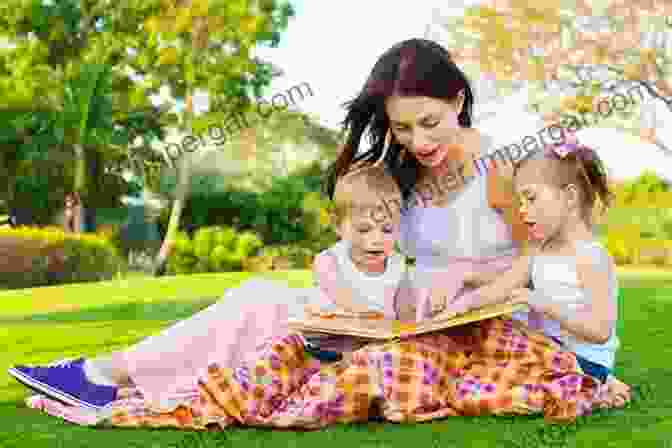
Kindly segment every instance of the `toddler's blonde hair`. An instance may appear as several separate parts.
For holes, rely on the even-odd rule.
[[[401,210],[401,191],[396,181],[386,170],[383,165],[375,164],[374,165],[356,166],[338,179],[335,188],[332,205],[332,216],[336,225],[340,225],[345,219],[351,218],[356,211],[362,211],[368,209],[379,210],[389,216],[396,217]]]

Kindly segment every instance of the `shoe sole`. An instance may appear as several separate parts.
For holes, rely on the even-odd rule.
[[[71,395],[58,390],[48,385],[36,380],[13,368],[9,368],[7,373],[18,381],[29,388],[39,393],[42,393],[62,403],[73,406],[85,407],[90,409],[99,410],[103,408],[103,406],[99,406],[84,402]]]

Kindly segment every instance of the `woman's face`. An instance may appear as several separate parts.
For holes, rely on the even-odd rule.
[[[461,90],[456,100],[452,102],[426,97],[415,97],[393,96],[386,101],[386,111],[390,120],[391,131],[397,141],[416,157],[419,163],[428,168],[436,168],[448,159],[454,159],[455,155],[451,153],[450,149],[456,142],[460,127],[458,121],[458,116],[461,111],[464,100],[464,94]]]

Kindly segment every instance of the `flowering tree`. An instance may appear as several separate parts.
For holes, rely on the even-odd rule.
[[[435,25],[445,32],[446,38],[441,38],[451,51],[456,61],[477,77],[489,78],[500,93],[509,92],[525,85],[530,86],[529,110],[539,114],[547,124],[559,124],[563,127],[573,129],[602,124],[640,134],[636,119],[641,101],[647,96],[662,101],[672,110],[672,99],[666,99],[672,92],[672,41],[672,2],[657,0],[617,0],[600,3],[602,7],[595,6],[596,2],[577,0],[570,7],[560,0],[551,0],[535,3],[524,0],[486,0],[475,6],[467,8],[463,15],[449,18],[438,18]],[[648,136],[663,151],[672,152],[667,143]]]

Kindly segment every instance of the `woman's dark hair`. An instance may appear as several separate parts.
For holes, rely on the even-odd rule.
[[[464,101],[462,110],[457,118],[461,127],[471,127],[474,96],[469,82],[466,76],[457,66],[446,49],[433,41],[422,39],[409,39],[401,42],[389,49],[378,59],[361,92],[356,98],[345,105],[347,112],[346,117],[342,124],[348,138],[339,156],[328,170],[324,189],[328,197],[332,199],[337,179],[347,172],[354,163],[371,164],[382,157],[385,147],[385,139],[391,124],[385,110],[385,101],[391,96],[421,96],[450,101],[455,100],[460,90],[464,89]],[[392,136],[389,148],[385,156],[384,163],[399,185],[404,200],[408,200],[418,180],[419,165],[415,157],[409,156],[401,158],[400,154],[403,148]],[[368,127],[370,148],[359,154],[360,140]]]

